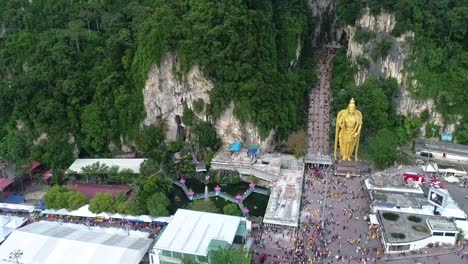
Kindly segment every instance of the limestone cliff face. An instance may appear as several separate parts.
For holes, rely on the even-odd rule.
[[[174,55],[168,54],[162,58],[160,65],[153,65],[150,71],[143,91],[144,97],[144,105],[146,112],[146,117],[143,123],[148,125],[164,121],[168,127],[167,138],[173,140],[183,138],[185,126],[181,120],[183,113],[184,105],[191,109],[194,101],[201,98],[205,103],[209,103],[209,92],[213,87],[212,82],[205,78],[198,67],[194,66],[186,75],[183,81],[176,78],[174,71],[178,69],[178,64]],[[200,118],[206,121],[204,113],[196,115]]]
[[[263,140],[261,138],[258,129],[252,124],[248,122],[242,125],[239,120],[234,117],[233,113],[234,105],[231,103],[218,119],[216,120],[215,125],[218,135],[222,138],[224,142],[231,142],[240,141],[244,143],[244,145],[253,144],[260,144],[263,151],[267,151],[272,147],[274,138],[274,130],[271,130],[267,138]]]
[[[396,22],[394,14],[383,12],[376,16],[370,14],[369,9],[366,9],[360,19],[356,21],[355,26],[349,26],[345,29],[346,33],[349,38],[347,50],[347,56],[354,64],[358,64],[358,60],[364,58],[370,63],[365,66],[360,65],[359,70],[355,76],[355,81],[357,85],[362,84],[371,74],[385,78],[395,78],[399,85],[401,91],[398,103],[398,109],[401,114],[408,116],[419,116],[423,111],[427,109],[431,115],[430,121],[442,127],[445,132],[452,133],[455,128],[455,124],[447,124],[443,119],[441,114],[435,111],[433,99],[421,101],[412,98],[408,89],[409,84],[406,77],[409,73],[404,70],[405,62],[408,58],[410,54],[409,40],[414,37],[414,32],[407,32],[396,38],[391,35]],[[371,57],[371,52],[375,45],[384,38],[389,40],[393,43],[387,56],[374,61]],[[358,43],[354,38],[357,28],[375,33],[375,37],[370,39],[365,43]],[[417,80],[411,84],[417,86]]]
[[[323,44],[329,43],[336,40],[335,35],[337,30],[335,24],[336,24],[335,13],[336,0],[309,0],[309,6],[311,7],[311,11],[314,18],[314,34],[312,40],[312,45],[315,47],[320,46]]]
[[[153,65],[150,71],[143,91],[144,97],[144,105],[146,113],[146,117],[142,124],[147,125],[154,124],[165,121],[167,128],[167,140],[183,139],[186,132],[186,126],[181,119],[183,115],[184,105],[193,110],[193,102],[201,98],[205,104],[209,104],[209,93],[213,87],[213,83],[205,77],[198,66],[194,66],[186,75],[181,78],[177,78],[174,74],[179,67],[176,56],[172,54],[166,54],[162,59],[160,65]],[[218,134],[224,143],[231,143],[237,140],[241,140],[246,144],[256,143],[261,144],[264,149],[271,146],[273,135],[273,131],[267,139],[261,140],[257,128],[249,123],[245,124],[241,124],[237,118],[233,115],[233,107],[231,103],[216,121],[206,114],[205,110],[200,113],[193,112],[199,118],[203,120],[212,122],[215,126]]]

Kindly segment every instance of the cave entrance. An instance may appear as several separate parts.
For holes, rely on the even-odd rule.
[[[185,141],[185,136],[186,130],[184,126],[182,124],[181,117],[178,115],[175,116],[175,121],[177,126],[176,135],[176,140]]]

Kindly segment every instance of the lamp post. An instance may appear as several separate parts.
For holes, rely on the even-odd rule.
[[[10,252],[9,256],[9,260],[12,261],[13,261],[14,259],[15,263],[19,264],[20,263],[19,260],[23,254],[24,253],[20,250],[15,250],[11,252]]]

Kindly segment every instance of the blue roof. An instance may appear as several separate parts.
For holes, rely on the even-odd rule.
[[[240,150],[242,146],[241,142],[236,142],[232,144],[229,150],[231,151],[235,151],[236,152],[240,151]]]
[[[25,201],[24,197],[19,195],[12,195],[8,196],[8,197],[6,201],[8,203],[24,203]]]
[[[248,155],[252,155],[257,153],[258,149],[248,149],[247,152]]]
[[[42,199],[36,207],[36,209],[45,210],[46,208],[45,207],[45,203]]]

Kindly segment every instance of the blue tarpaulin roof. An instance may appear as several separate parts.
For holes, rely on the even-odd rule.
[[[230,151],[234,151],[236,152],[240,151],[240,150],[242,146],[241,142],[236,142],[232,144],[230,148]]]
[[[257,153],[258,149],[248,149],[247,153],[248,155],[252,155]]]
[[[45,203],[42,199],[36,207],[36,209],[43,210],[47,209],[45,207]]]
[[[8,203],[24,203],[25,201],[24,197],[19,195],[12,195],[8,196],[8,197],[6,201]]]

